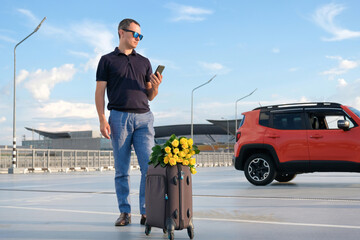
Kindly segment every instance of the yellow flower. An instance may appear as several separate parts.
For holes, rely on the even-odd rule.
[[[169,157],[167,155],[164,159],[164,163],[167,164],[169,163]]]
[[[187,141],[188,145],[191,146],[193,145],[193,139],[189,138]]]
[[[169,162],[171,166],[177,165],[176,164],[176,159],[174,158],[170,158]]]
[[[187,154],[186,157],[187,159],[191,158],[192,155],[191,154]]]
[[[187,143],[187,139],[185,138],[181,138],[180,141],[181,146],[182,145],[186,143]]]
[[[173,157],[173,154],[172,153],[168,153],[167,155],[169,158]]]
[[[185,149],[189,148],[188,144],[186,143],[184,144],[182,144],[182,148]]]
[[[177,161],[178,163],[182,163],[183,162],[183,158],[178,158]]]
[[[181,156],[182,158],[186,156],[186,153],[184,151],[180,151],[179,154],[180,158]]]
[[[192,174],[196,174],[197,172],[195,168],[190,168],[190,170]]]
[[[187,154],[188,154],[190,150],[188,149],[184,149],[183,151]]]
[[[174,148],[173,151],[174,154],[178,154],[179,153],[179,149],[178,148]]]
[[[175,138],[172,142],[172,146],[177,147],[178,147],[179,143],[180,142],[176,139]]]
[[[190,154],[193,155],[195,154],[195,151],[193,149]]]
[[[191,158],[190,161],[190,165],[195,165],[196,163],[196,159],[195,158]]]
[[[188,160],[184,160],[182,164],[186,166],[189,165],[189,161]]]
[[[166,148],[165,146],[165,151],[166,153],[170,153],[171,151],[171,149],[168,145]]]

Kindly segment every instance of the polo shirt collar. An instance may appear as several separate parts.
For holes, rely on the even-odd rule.
[[[114,51],[114,54],[117,55],[123,54],[124,53],[120,52],[119,48],[117,46]],[[135,50],[134,48],[132,52],[130,55],[137,55],[136,51]]]

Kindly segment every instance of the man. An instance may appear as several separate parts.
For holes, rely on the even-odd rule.
[[[115,226],[124,226],[131,223],[131,208],[129,198],[130,187],[129,186],[129,174],[130,166],[131,146],[132,144],[137,155],[141,173],[141,178],[139,200],[141,219],[140,223],[144,225],[146,220],[145,203],[145,182],[149,159],[154,142],[153,114],[150,112],[148,101],[154,99],[158,93],[158,88],[162,80],[162,76],[158,73],[152,75],[152,70],[149,60],[139,54],[134,50],[142,38],[140,24],[134,20],[130,19],[123,19],[118,26],[119,45],[114,51],[101,57],[98,66],[96,77],[97,82],[95,96],[95,101],[100,123],[100,131],[104,137],[112,140],[114,156],[115,174],[115,187],[120,213],[120,217],[115,221]],[[107,108],[110,112],[109,122],[106,120],[104,111],[105,103],[105,90],[107,90],[108,102]]]

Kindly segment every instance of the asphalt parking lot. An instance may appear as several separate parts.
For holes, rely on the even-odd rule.
[[[319,173],[298,175],[292,182],[284,184],[275,183],[262,187],[254,186],[247,182],[242,172],[237,171],[232,167],[216,167],[212,168],[198,168],[198,173],[193,176],[193,188],[195,239],[274,239],[278,240],[295,239],[360,239],[360,173]],[[144,227],[139,224],[138,198],[139,170],[133,170],[131,174],[131,199],[133,207],[132,225],[124,227],[114,227],[113,223],[119,215],[116,202],[113,183],[114,171],[100,172],[38,173],[9,175],[0,174],[0,239],[104,239],[108,240],[131,239],[168,239],[161,229],[154,228],[149,236],[144,235]],[[175,239],[188,239],[186,230],[175,231]]]

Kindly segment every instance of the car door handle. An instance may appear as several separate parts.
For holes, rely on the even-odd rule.
[[[276,134],[268,134],[267,137],[270,138],[280,138],[280,136]]]
[[[323,136],[318,134],[314,134],[316,135],[311,135],[310,138],[318,139],[323,138]]]

